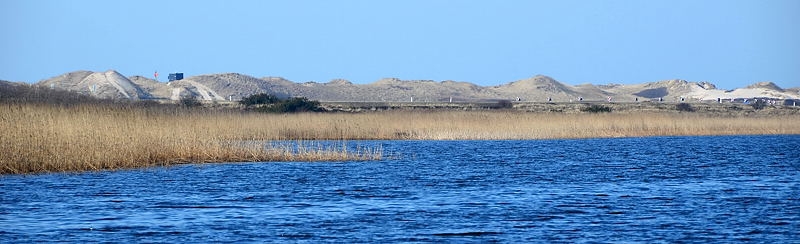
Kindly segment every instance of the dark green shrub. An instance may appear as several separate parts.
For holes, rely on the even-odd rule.
[[[756,110],[760,110],[766,108],[767,106],[768,105],[766,100],[764,99],[757,99],[750,105]]]
[[[320,102],[316,101],[309,100],[303,97],[301,98],[292,98],[275,103],[271,105],[261,107],[258,109],[259,111],[275,113],[282,113],[305,112],[319,112],[323,110],[320,106]]]
[[[612,108],[607,106],[597,104],[593,104],[591,105],[590,105],[581,109],[581,111],[585,112],[596,113],[611,112],[612,110]]]
[[[261,93],[259,94],[254,94],[243,98],[239,103],[245,106],[262,105],[269,104],[273,104],[278,102],[282,100],[281,99],[273,95],[265,93]]]
[[[676,110],[683,112],[694,112],[695,110],[690,104],[686,103],[680,103],[676,105]]]
[[[497,108],[502,108],[500,109],[507,108],[513,108],[513,103],[511,101],[507,100],[499,100],[497,103]]]
[[[197,107],[202,106],[202,103],[196,99],[192,96],[185,96],[187,97],[183,97],[179,100],[179,104],[186,107]]]

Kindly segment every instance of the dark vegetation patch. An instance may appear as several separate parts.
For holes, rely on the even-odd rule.
[[[768,104],[766,100],[764,99],[757,99],[750,105],[756,110],[760,110],[766,108]]]
[[[249,109],[262,112],[275,113],[313,112],[320,112],[325,110],[320,106],[320,102],[311,100],[304,97],[298,97],[286,99],[281,99],[273,95],[264,93],[256,94],[243,98],[240,104],[244,105]]]
[[[513,108],[513,103],[511,101],[507,100],[499,100],[497,103],[497,108],[504,109]]]
[[[183,97],[179,100],[179,104],[186,107],[200,107],[204,105],[194,97],[190,96],[186,96],[188,97]]]
[[[596,104],[591,104],[581,109],[581,111],[585,112],[596,113],[607,113],[612,111],[612,108],[607,106]]]
[[[676,110],[683,112],[695,112],[695,110],[690,104],[686,103],[678,103],[680,104],[676,104]]]
[[[272,104],[281,101],[281,99],[271,94],[263,93],[259,93],[261,94],[255,94],[245,97],[241,100],[240,99],[239,103],[247,107],[257,105]]]
[[[118,99],[98,98],[72,91],[58,89],[54,89],[47,87],[18,83],[0,82],[0,103],[13,104],[33,104],[52,105],[66,107],[85,105],[100,106],[106,106],[118,108],[144,108],[163,109],[171,111],[177,107],[190,108],[201,108],[203,107],[201,102],[190,97],[181,99],[177,104],[169,103],[162,103],[152,100],[140,100]]]
[[[54,89],[37,86],[33,86],[25,84],[19,84],[4,82],[0,82],[0,102],[11,103],[17,102],[22,103],[42,103],[53,104],[70,105],[92,103],[108,103],[112,101],[106,100],[97,99],[93,97],[75,92]]]

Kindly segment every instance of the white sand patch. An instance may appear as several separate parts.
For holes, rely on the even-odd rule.
[[[136,89],[134,87],[128,79],[118,73],[114,71],[108,71],[102,74],[106,77],[106,81],[116,88],[119,92],[127,98],[131,99],[131,95],[128,92],[128,90],[133,91]]]
[[[194,81],[188,80],[184,80],[186,81],[197,89],[197,91],[203,98],[203,100],[209,100],[207,101],[216,100],[225,100],[225,98],[219,95],[213,90],[204,85]]]
[[[180,100],[180,96],[181,88],[174,88],[173,87],[172,92],[170,99],[175,101]]]
[[[108,71],[103,73],[93,73],[84,78],[80,83],[87,85],[89,87],[99,86],[105,84],[110,85],[115,88],[118,92],[126,98],[130,99],[132,98],[131,93],[135,94],[136,89],[134,84],[129,80],[120,74],[114,71]]]
[[[768,89],[760,88],[740,88],[732,91],[728,91],[713,89],[715,90],[694,89],[689,93],[686,94],[687,97],[706,101],[709,100],[725,99],[746,98],[767,97],[781,99],[794,99],[798,98],[789,93]]]

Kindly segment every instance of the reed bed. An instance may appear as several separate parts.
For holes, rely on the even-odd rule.
[[[188,163],[255,161],[332,161],[381,159],[381,148],[364,148],[349,152],[346,147],[322,147],[302,143],[309,140],[390,140],[403,139],[426,140],[477,140],[579,138],[693,135],[800,134],[800,116],[794,115],[758,117],[731,117],[707,115],[696,113],[585,113],[581,114],[537,113],[499,110],[485,111],[391,111],[364,113],[325,113],[267,114],[228,110],[191,109],[171,106],[146,107],[94,104],[67,106],[25,103],[7,103],[0,106],[0,174],[9,174],[117,169]],[[269,141],[301,141],[287,148]]]
[[[214,111],[194,110],[177,107],[146,107],[94,104],[63,106],[44,104],[0,104],[0,174],[17,174],[51,172],[66,172],[135,168],[186,163],[261,161],[322,161],[377,160],[381,158],[381,148],[364,148],[356,151],[348,150],[345,144],[338,148],[317,146],[312,142],[294,141],[292,149],[267,143],[245,143],[231,139],[251,138],[246,131],[239,130],[239,124],[247,120],[268,129],[269,121],[262,118],[234,111]]]
[[[259,132],[264,138],[291,139],[372,139],[463,140],[541,139],[570,138],[639,137],[644,136],[693,135],[737,135],[760,134],[800,134],[800,123],[796,123],[800,117],[796,115],[761,117],[751,117],[715,116],[698,113],[593,113],[572,114],[552,113],[531,113],[508,110],[487,110],[483,111],[397,111],[351,114],[346,113],[328,114],[297,114],[268,116],[263,118],[270,121],[270,128],[264,128],[258,123],[241,122],[240,129],[247,131]]]

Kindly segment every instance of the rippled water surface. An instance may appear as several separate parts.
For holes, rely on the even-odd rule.
[[[361,146],[382,145],[385,155],[395,155],[383,161],[320,163],[297,162],[277,163],[239,163],[204,165],[186,165],[163,168],[108,172],[22,176],[0,176],[0,242],[66,241],[161,242],[203,241],[328,242],[549,242],[556,241],[579,242],[739,242],[748,240],[772,243],[797,242],[800,235],[800,136],[727,136],[723,137],[673,137],[565,140],[497,141],[381,141],[349,142]]]

